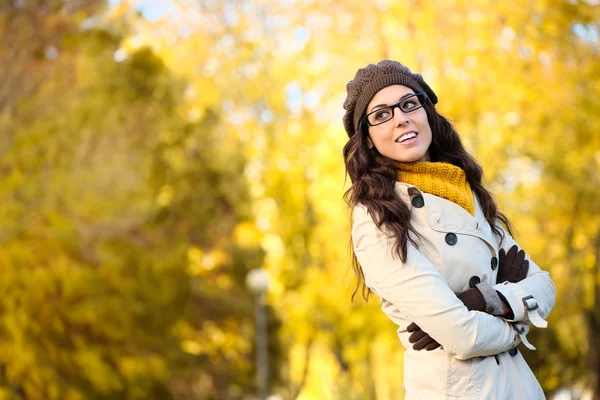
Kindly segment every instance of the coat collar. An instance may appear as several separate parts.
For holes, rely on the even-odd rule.
[[[495,248],[496,244],[491,228],[483,213],[479,202],[477,196],[473,193],[475,204],[474,215],[472,215],[462,207],[448,200],[421,191],[415,186],[402,182],[396,182],[396,192],[405,203],[412,209],[412,198],[418,195],[424,196],[428,225],[434,230],[447,233],[451,232],[470,235],[480,238],[493,248]]]

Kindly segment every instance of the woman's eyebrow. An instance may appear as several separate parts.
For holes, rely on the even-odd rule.
[[[378,108],[383,107],[389,106],[389,104],[380,104],[373,106],[369,112],[371,112]],[[403,99],[408,97],[414,95],[414,93],[408,93],[404,95],[397,101],[399,102],[403,100]]]

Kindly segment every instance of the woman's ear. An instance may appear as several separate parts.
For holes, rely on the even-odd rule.
[[[368,148],[371,149],[373,149],[374,146],[372,142],[370,137],[367,137]]]

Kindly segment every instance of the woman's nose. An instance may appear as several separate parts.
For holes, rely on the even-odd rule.
[[[399,106],[395,106],[393,111],[393,115],[396,125],[405,124],[409,122],[407,117],[404,113],[400,108]]]

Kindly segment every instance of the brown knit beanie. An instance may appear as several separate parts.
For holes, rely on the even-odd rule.
[[[380,90],[391,85],[398,84],[406,86],[410,88],[416,93],[425,92],[430,101],[435,105],[438,101],[437,96],[424,80],[420,74],[413,74],[409,68],[396,61],[388,60],[384,60],[376,64],[370,64],[366,67],[358,70],[353,80],[346,85],[347,96],[343,106],[346,112],[343,118],[344,127],[350,138],[359,130],[359,122],[373,96]]]

